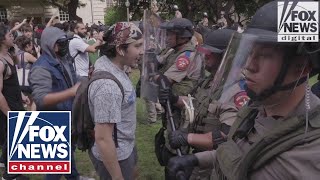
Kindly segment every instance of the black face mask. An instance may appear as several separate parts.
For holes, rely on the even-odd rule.
[[[68,45],[69,45],[69,41],[59,41],[58,39],[57,43],[58,47],[58,51],[57,54],[61,57],[63,57],[67,55],[69,50]]]

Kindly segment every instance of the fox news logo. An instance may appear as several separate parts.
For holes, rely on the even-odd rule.
[[[278,4],[278,42],[319,42],[319,3],[314,1],[310,2],[300,1],[285,1],[287,2],[280,1]]]
[[[71,169],[71,113],[67,111],[53,112],[34,111],[30,112],[26,111],[10,111],[8,115],[8,173],[17,174],[48,174],[46,173],[71,174]]]

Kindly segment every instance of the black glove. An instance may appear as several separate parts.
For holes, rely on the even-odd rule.
[[[194,167],[197,166],[198,166],[199,162],[197,158],[193,153],[192,155],[188,155],[180,157],[178,156],[171,158],[168,163],[168,172],[170,179],[175,179],[179,178],[176,176],[180,176],[180,180],[183,175],[185,179],[189,179],[189,177],[190,177]]]
[[[171,88],[171,83],[169,79],[164,75],[162,74],[157,74],[159,75],[157,79],[156,78],[156,83],[158,84],[160,89],[166,89]]]
[[[166,106],[166,102],[169,100],[171,104],[175,104],[178,101],[179,97],[179,96],[174,95],[172,92],[171,88],[167,88],[163,89],[164,88],[159,88],[159,96],[158,96],[160,104],[161,104],[165,107]]]
[[[170,146],[174,149],[177,149],[181,147],[182,146],[187,146],[188,144],[188,133],[180,131],[181,130],[175,130],[177,131],[169,132],[168,137]]]

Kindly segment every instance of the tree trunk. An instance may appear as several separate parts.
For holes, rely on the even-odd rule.
[[[79,2],[79,0],[70,0],[70,1],[67,6],[68,6],[69,19],[72,20],[76,20],[78,22],[82,22],[82,18],[81,18],[76,14]]]

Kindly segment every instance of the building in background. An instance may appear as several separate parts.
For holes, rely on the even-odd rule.
[[[7,20],[18,19],[22,21],[23,19],[28,18],[34,17],[34,23],[37,24],[42,23],[46,23],[48,19],[50,19],[52,15],[57,14],[61,22],[68,21],[69,17],[68,13],[67,13],[56,7],[45,4],[38,0],[0,0],[0,22]],[[83,22],[89,24],[98,23],[98,21],[104,22],[104,16],[106,8],[110,7],[116,4],[116,2],[112,0],[80,0],[83,5],[77,9],[77,15],[82,18]]]

